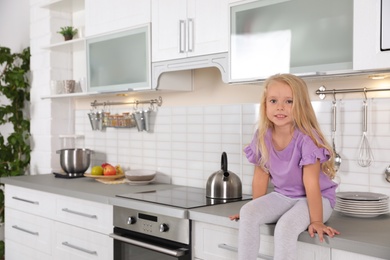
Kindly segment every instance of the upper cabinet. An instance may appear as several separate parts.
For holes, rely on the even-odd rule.
[[[317,76],[353,74],[384,70],[390,68],[390,51],[381,50],[381,3],[390,0],[333,0],[323,1],[301,0],[277,0],[237,1],[231,0],[230,17],[231,28],[230,45],[230,82],[237,82],[257,80],[262,80],[273,74],[287,72],[302,76]]]
[[[354,5],[354,69],[359,70],[374,70],[390,68],[390,50],[385,51],[381,51],[381,0],[354,0]],[[386,22],[384,19],[384,28],[390,29],[390,24],[385,24]],[[382,0],[385,3],[390,3],[386,0]],[[386,10],[389,10],[388,6]]]
[[[229,35],[228,22],[228,6],[229,2],[225,0],[152,0],[152,37],[153,41],[152,48],[152,60],[153,62],[205,55],[219,53],[228,51],[228,39]]]
[[[85,0],[86,12],[86,36],[91,36],[129,28],[149,23],[151,22],[150,9],[150,0],[109,0],[111,1],[103,0]]]
[[[353,54],[352,50],[353,42],[353,0],[331,0],[323,1],[301,0],[273,0],[267,1],[262,1],[239,3],[231,5],[230,69],[230,81],[236,81],[262,79],[276,73],[290,72],[299,75],[314,75],[343,70],[352,70]]]
[[[149,26],[143,26],[137,28],[99,36],[93,37],[87,39],[87,67],[88,91],[93,92],[107,92],[130,91],[151,89],[150,78],[150,30]]]

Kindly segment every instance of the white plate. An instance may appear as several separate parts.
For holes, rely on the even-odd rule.
[[[342,210],[348,210],[365,211],[380,211],[389,210],[389,208],[388,207],[376,208],[355,208],[339,206],[336,206],[334,207]]]
[[[336,200],[336,205],[339,205],[351,207],[368,207],[366,208],[373,207],[386,207],[390,204],[386,201],[385,203],[348,203],[337,201]]]
[[[154,179],[146,181],[131,181],[127,179],[125,179],[125,183],[129,184],[130,185],[146,185],[154,181]]]
[[[388,209],[372,210],[367,210],[351,209],[347,209],[336,207],[335,206],[335,210],[342,212],[352,213],[363,214],[369,214],[369,213],[373,214],[378,213],[376,214],[388,213],[389,211]]]
[[[379,200],[388,199],[388,196],[384,194],[375,193],[369,192],[338,192],[337,194],[336,192],[336,197],[342,199],[346,200],[361,201],[375,201]]]
[[[384,213],[358,213],[360,214],[354,213],[342,212],[338,211],[338,212],[347,216],[363,218],[371,218],[379,216],[383,214],[386,214]]]

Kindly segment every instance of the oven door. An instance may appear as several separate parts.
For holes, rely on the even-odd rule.
[[[152,260],[156,259],[163,260],[191,260],[191,255],[190,246],[183,244],[138,233],[115,227],[113,234],[109,234],[114,240],[114,260]]]

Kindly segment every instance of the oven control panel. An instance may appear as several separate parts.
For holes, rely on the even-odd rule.
[[[114,226],[133,231],[166,239],[172,240],[186,244],[189,244],[190,230],[190,221],[187,219],[177,218],[164,215],[145,212],[140,211],[123,207],[115,206],[114,209]]]

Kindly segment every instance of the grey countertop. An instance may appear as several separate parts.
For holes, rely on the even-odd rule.
[[[90,178],[84,178],[66,179],[56,178],[51,174],[43,175],[31,175],[12,177],[5,177],[0,179],[1,183],[17,186],[30,189],[102,203],[118,206],[127,207],[147,211],[153,213],[160,213],[176,217],[185,218],[189,218],[195,221],[200,221],[212,224],[238,229],[238,222],[230,221],[227,216],[238,213],[242,205],[247,202],[244,201],[198,208],[188,210],[116,197],[117,194],[125,194],[127,193],[170,188],[171,184],[153,184],[136,186],[125,184],[104,184]],[[327,224],[339,230],[341,234],[333,238],[326,238],[323,243],[319,242],[318,238],[311,238],[307,232],[303,232],[299,237],[299,241],[338,249],[390,260],[390,213],[373,218],[358,218],[350,217],[334,212]],[[261,226],[261,233],[268,235],[273,235],[274,224]]]

